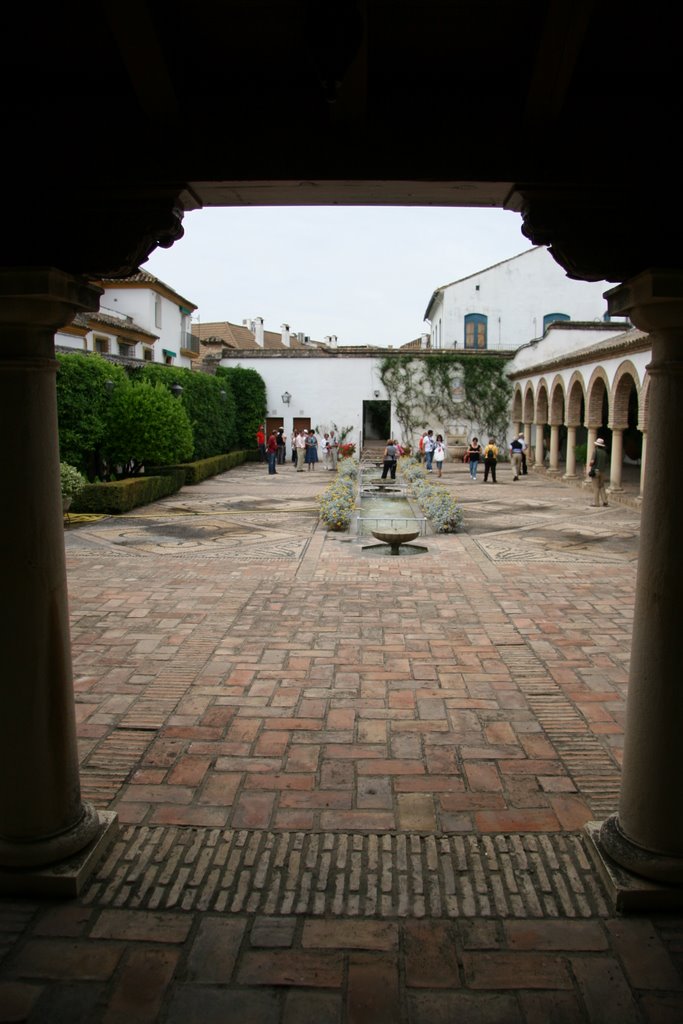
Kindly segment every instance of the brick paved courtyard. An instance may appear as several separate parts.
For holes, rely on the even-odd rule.
[[[387,557],[347,534],[328,534],[318,525],[314,497],[331,479],[323,470],[297,475],[289,464],[269,478],[264,467],[249,464],[128,516],[72,524],[65,530],[83,797],[119,815],[119,838],[78,900],[59,903],[5,899],[0,905],[0,1021],[342,1024],[601,1022],[683,1022],[683,917],[616,917],[588,856],[581,826],[617,810],[639,523],[634,502],[591,509],[589,492],[536,474],[515,483],[504,465],[497,485],[470,484],[467,467],[448,463],[443,480],[465,507],[465,530],[454,536],[427,536],[420,557]]]

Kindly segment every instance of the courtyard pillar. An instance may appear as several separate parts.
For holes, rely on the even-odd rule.
[[[612,427],[612,439],[610,465],[610,479],[609,492],[619,492],[623,491],[622,482],[623,448],[623,428]]]
[[[0,556],[6,600],[0,620],[0,649],[2,653],[0,735],[0,891],[52,891],[38,876],[43,868],[59,863],[62,878],[53,891],[65,891],[73,877],[63,862],[97,846],[102,836],[114,828],[115,815],[101,814],[80,799],[70,645],[58,441],[54,333],[57,328],[71,322],[77,311],[97,309],[101,290],[54,269],[16,269],[0,269],[0,435],[6,439],[3,467],[5,499],[0,505]],[[76,892],[85,862],[82,857],[76,872]]]
[[[535,436],[535,462],[537,466],[544,466],[544,460],[543,438],[544,430],[544,424],[536,422],[535,427],[536,431]]]
[[[647,440],[648,435],[646,431],[642,431],[642,436],[641,461],[640,467],[639,488],[639,497],[642,497],[644,490],[644,486],[646,466]]]
[[[567,452],[564,479],[576,479],[576,454],[575,450],[576,440],[576,426],[567,426]]]
[[[559,474],[559,441],[560,429],[558,424],[551,424],[549,463],[549,474]]]
[[[530,464],[533,462],[532,435],[532,425],[531,420],[523,424],[524,439],[527,446],[527,463]]]
[[[618,813],[603,822],[594,840],[598,850],[636,879],[641,876],[662,883],[683,884],[683,759],[681,755],[681,734],[683,730],[683,651],[680,640],[680,610],[683,605],[683,548],[680,542],[680,525],[683,502],[683,474],[671,470],[671,455],[665,444],[656,445],[649,455],[644,485],[625,734],[624,760]],[[650,335],[653,359],[647,368],[651,378],[649,427],[657,438],[680,438],[683,434],[683,272],[648,271],[607,292],[609,312],[628,316],[635,325]]]
[[[590,461],[592,457],[597,435],[597,427],[591,426],[589,424],[587,431],[587,447],[585,473],[587,476]]]

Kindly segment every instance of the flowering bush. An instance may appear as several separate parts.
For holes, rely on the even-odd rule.
[[[87,480],[79,471],[69,464],[63,462],[60,463],[61,491],[62,498],[67,499],[72,499],[85,487]]]
[[[338,446],[338,459],[346,459],[350,458],[355,454],[356,448],[355,443],[347,442]]]
[[[455,532],[463,520],[463,511],[461,507],[442,484],[431,480],[423,466],[411,457],[400,459],[399,471],[406,480],[421,510],[439,533]]]
[[[320,510],[320,517],[330,530],[338,531],[347,529],[354,513],[356,504],[356,481],[358,470],[356,464],[350,460],[340,465],[336,479],[317,499]]]

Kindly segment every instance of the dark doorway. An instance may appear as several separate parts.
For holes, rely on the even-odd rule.
[[[306,430],[310,430],[311,426],[311,422],[310,417],[295,417],[293,420],[293,432]]]
[[[271,433],[277,433],[278,429],[284,426],[284,421],[282,417],[270,417],[266,419],[266,441]]]
[[[385,441],[390,437],[391,423],[391,402],[387,400],[364,400],[363,405],[363,436],[364,442],[375,440]]]

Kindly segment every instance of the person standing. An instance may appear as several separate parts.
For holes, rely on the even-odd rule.
[[[417,457],[419,462],[423,462],[425,454],[424,448],[425,440],[428,431],[424,430],[419,440],[418,445],[418,450]]]
[[[397,455],[397,451],[395,443],[393,439],[388,439],[384,452],[383,459],[383,471],[380,479],[386,479],[389,473],[391,478],[394,481],[396,477]]]
[[[603,508],[608,506],[606,489],[605,484],[606,478],[606,474],[609,462],[604,440],[601,438],[596,438],[592,457],[589,464],[589,477],[592,477],[593,487],[593,506],[598,507],[602,504]]]
[[[471,442],[470,442],[467,454],[469,465],[471,481],[476,481],[477,477],[477,470],[482,454],[482,449],[477,437],[473,437]]]
[[[331,429],[328,442],[330,469],[333,473],[337,471],[338,441],[335,431]]]
[[[514,475],[513,476],[513,481],[517,481],[522,472],[523,441],[518,436],[511,441],[509,448]]]
[[[318,441],[313,429],[306,435],[305,460],[308,466],[308,470],[310,471],[315,469],[315,464],[319,461],[318,454]]]
[[[321,441],[321,447],[323,468],[327,471],[329,470],[329,433],[325,432]]]
[[[522,454],[521,458],[522,468],[522,475],[528,475],[527,458],[526,454],[528,446],[525,438],[523,433],[520,433],[518,437],[522,445]]]
[[[259,425],[256,435],[257,446],[259,453],[259,461],[263,463],[266,459],[266,440],[263,425]]]
[[[431,472],[433,467],[433,457],[436,443],[434,437],[433,430],[429,429],[424,438],[424,443],[425,467],[427,471]]]
[[[268,439],[266,451],[268,466],[268,472],[270,476],[276,474],[276,468],[275,470],[278,449],[276,436],[274,432],[272,432]]]
[[[299,430],[293,430],[290,439],[291,457],[291,461],[294,467],[296,467],[297,456],[296,451],[296,439],[299,433]]]
[[[498,453],[498,448],[494,438],[490,438],[484,450],[484,481],[486,483],[490,472],[492,479],[492,483],[496,484],[496,469]]]
[[[285,463],[286,446],[286,442],[284,434],[284,427],[279,427],[276,435],[277,453],[277,464],[281,465]]]
[[[440,479],[442,475],[443,464],[445,460],[445,455],[446,449],[444,440],[442,434],[437,434],[435,442],[434,455],[434,464],[436,465],[437,475]]]
[[[306,444],[307,430],[304,428],[303,432],[298,432],[296,439],[296,468],[297,472],[303,472],[306,448]]]

